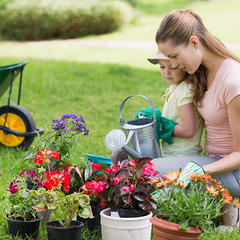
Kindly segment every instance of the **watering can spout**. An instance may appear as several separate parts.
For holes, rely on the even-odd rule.
[[[143,157],[140,153],[134,150],[128,146],[126,145],[125,144],[122,148],[124,151],[128,153],[128,154],[132,159],[141,158]]]
[[[116,129],[111,131],[106,135],[105,140],[105,146],[111,151],[115,151],[121,149],[128,153],[128,154],[132,159],[141,158],[143,157],[140,153],[134,150],[127,145],[128,140],[129,142],[130,136],[126,142],[126,137],[123,131],[119,130],[120,129]]]

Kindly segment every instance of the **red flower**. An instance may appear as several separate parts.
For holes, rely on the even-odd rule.
[[[112,167],[112,172],[118,171],[118,165],[116,165]]]
[[[70,177],[68,173],[64,173],[61,171],[59,172],[56,170],[49,173],[46,173],[46,178],[49,180],[45,181],[44,186],[49,190],[50,190],[57,187],[63,183],[64,185],[64,191],[69,191],[70,187],[70,185],[69,187]]]
[[[37,153],[34,159],[34,162],[42,165],[42,164],[46,163],[44,164],[49,164],[50,162],[50,158],[54,158],[55,160],[59,160],[59,152],[54,152],[54,151],[49,149],[49,147],[47,150],[43,148],[38,154]]]
[[[100,201],[99,204],[101,208],[105,208],[106,207],[106,203],[104,201]]]
[[[92,166],[93,169],[97,171],[100,171],[101,167],[99,164],[97,164],[93,163]]]

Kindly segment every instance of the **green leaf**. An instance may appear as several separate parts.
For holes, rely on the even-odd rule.
[[[92,211],[91,206],[87,206],[89,207],[85,207],[85,208],[78,211],[78,215],[83,218],[93,218],[94,217]]]

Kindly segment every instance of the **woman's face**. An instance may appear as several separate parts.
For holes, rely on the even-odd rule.
[[[169,41],[163,43],[161,42],[158,43],[158,47],[161,52],[166,56],[168,57],[171,63],[173,68],[178,68],[183,70],[184,71],[190,73],[188,74],[193,74],[199,67],[202,61],[202,54],[199,48],[199,42],[197,43],[189,41],[189,42],[188,46],[183,45],[175,46],[171,44],[171,40],[167,40]]]

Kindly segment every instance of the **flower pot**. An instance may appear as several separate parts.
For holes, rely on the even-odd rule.
[[[28,221],[19,220],[15,220],[11,219],[6,216],[4,217],[7,219],[8,225],[8,234],[12,236],[15,240],[15,237],[20,237],[20,235],[23,239],[26,238],[30,238],[36,240],[38,239],[39,227],[40,221],[42,220],[42,216],[41,218]]]
[[[123,218],[119,217],[117,213],[112,216],[111,215],[111,210],[112,209],[109,208],[102,210],[100,214],[101,218],[101,222],[102,240],[113,240],[111,239],[118,240],[150,240],[151,238],[151,231],[152,227],[151,226],[150,219],[152,215],[151,211],[148,215],[139,217]]]
[[[53,221],[49,222],[46,224],[48,237],[48,240],[80,240],[81,238],[81,230],[83,226],[83,223],[79,221],[72,220],[71,223],[71,227],[66,228],[62,227],[58,221]]]
[[[32,180],[26,179],[26,185],[28,190],[37,190],[38,189],[38,185],[33,182]]]
[[[190,229],[188,230],[183,230],[179,229],[180,224],[178,224],[166,221],[161,219],[156,216],[155,216],[150,219],[150,220],[153,225],[154,239],[155,240],[174,240],[178,239],[185,240],[197,240],[199,236],[202,232],[198,227],[190,227]]]

